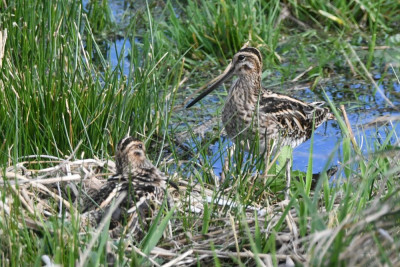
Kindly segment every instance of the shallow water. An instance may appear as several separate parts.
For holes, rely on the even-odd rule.
[[[312,92],[308,86],[290,93],[296,97],[306,102],[321,101],[321,89],[323,88],[330,99],[334,102],[337,107],[341,104],[345,105],[348,117],[354,133],[359,144],[362,144],[362,149],[366,154],[373,149],[368,145],[378,137],[384,139],[387,133],[384,128],[372,128],[364,129],[363,125],[380,116],[387,115],[399,115],[395,109],[391,108],[380,93],[376,91],[371,83],[367,83],[363,80],[355,80],[346,78],[342,75],[335,78],[318,87],[319,92]],[[334,121],[330,121],[317,128],[314,135],[313,158],[313,173],[320,172],[331,157],[330,165],[335,165],[341,162],[340,154],[341,145],[340,141],[342,137],[338,124]],[[208,96],[196,107],[189,110],[182,110],[176,113],[176,118],[171,118],[183,129],[187,127],[194,127],[210,119],[223,104],[223,99],[226,94],[224,89],[220,88],[216,94]],[[213,143],[210,147],[209,158],[213,164],[215,174],[219,175],[222,170],[223,159],[226,155],[226,149],[230,144],[230,140],[222,136],[220,142]],[[118,61],[117,57],[124,48],[124,74],[128,75],[131,67],[127,56],[131,45],[128,40],[119,39],[110,45],[109,57],[114,68]],[[308,162],[311,140],[308,140],[293,150],[293,170],[306,171]],[[400,84],[392,77],[380,80],[380,90],[392,101],[395,106],[399,106]],[[123,13],[121,9],[125,7],[116,1],[110,1],[114,17],[118,17]],[[198,88],[186,88],[179,93],[181,103],[193,91]],[[264,76],[269,80],[279,80],[280,74],[276,71]],[[373,71],[373,77],[377,80],[381,79],[381,75],[378,69]],[[399,123],[394,125],[396,133],[400,133]],[[194,149],[195,145],[189,141],[184,144]],[[284,87],[276,92],[286,93]],[[205,80],[196,82],[204,83],[209,82]],[[229,83],[224,85],[228,87]]]

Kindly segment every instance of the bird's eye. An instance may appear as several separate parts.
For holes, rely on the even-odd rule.
[[[243,61],[245,58],[245,56],[243,55],[239,55],[238,58],[239,61]]]

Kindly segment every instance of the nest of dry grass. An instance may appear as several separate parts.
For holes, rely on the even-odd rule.
[[[125,249],[128,254],[133,250],[148,259],[153,265],[159,266],[162,261],[166,266],[191,265],[200,261],[205,264],[214,262],[215,257],[225,264],[235,264],[239,261],[247,265],[273,266],[274,261],[291,266],[297,263],[308,265],[323,265],[330,262],[331,257],[336,256],[335,243],[338,237],[348,241],[337,256],[339,260],[343,260],[351,264],[363,265],[367,262],[373,262],[379,265],[379,255],[384,247],[391,262],[399,264],[399,244],[397,238],[400,229],[397,222],[400,214],[400,205],[395,195],[392,199],[374,201],[360,216],[349,215],[339,223],[337,219],[340,202],[338,197],[334,208],[328,212],[322,205],[319,211],[319,218],[326,218],[327,229],[301,236],[299,228],[299,212],[288,200],[272,203],[267,206],[256,206],[242,207],[233,200],[220,197],[216,203],[214,196],[217,189],[211,186],[204,186],[184,180],[175,179],[180,190],[170,189],[170,193],[173,197],[177,207],[176,215],[165,231],[164,236],[147,257],[137,246],[137,240],[129,236],[125,238]],[[19,227],[27,227],[39,233],[44,227],[43,218],[57,216],[70,220],[72,214],[79,214],[79,200],[82,195],[89,194],[91,190],[98,190],[109,175],[115,172],[115,165],[113,161],[96,159],[74,160],[68,158],[64,160],[47,156],[35,157],[24,160],[5,170],[1,186],[7,188],[0,199],[0,216],[13,218],[13,201],[20,201],[21,205]],[[274,254],[254,253],[253,245],[255,235],[265,240],[273,238],[276,250]],[[203,216],[205,204],[214,206],[214,213],[204,234]],[[188,214],[195,214],[190,232],[180,219]],[[115,243],[110,238],[107,248],[109,254],[115,253]],[[100,225],[98,229],[90,229],[93,238],[100,233],[104,225]],[[85,257],[93,244],[89,244],[80,257]],[[35,169],[39,164],[48,168]],[[87,229],[82,229],[82,235],[88,234]]]

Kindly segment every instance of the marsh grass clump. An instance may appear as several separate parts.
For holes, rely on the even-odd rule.
[[[1,43],[6,43],[0,54],[0,262],[11,266],[51,264],[70,265],[161,265],[166,263],[188,265],[239,265],[244,266],[291,264],[323,266],[332,265],[399,265],[399,182],[400,166],[398,130],[399,52],[396,41],[400,10],[397,1],[358,1],[350,4],[340,0],[327,2],[303,1],[197,1],[184,4],[176,1],[148,1],[123,9],[124,19],[115,18],[113,1],[22,1],[0,2]],[[262,153],[247,153],[241,149],[230,152],[231,143],[219,118],[227,90],[222,89],[190,111],[182,108],[197,90],[211,79],[246,42],[260,49],[264,59],[263,82],[268,88],[309,101],[324,100],[337,118],[322,130],[314,131],[310,142],[294,152],[279,149],[267,161]],[[99,227],[82,227],[79,198],[102,186],[110,175],[115,174],[114,155],[117,141],[129,134],[144,141],[149,159],[179,187],[168,189],[176,204],[171,210],[164,204],[141,241],[133,236],[110,237],[108,216]],[[302,154],[306,160],[288,173],[284,162],[293,157],[293,167]],[[332,145],[322,152],[320,146]],[[337,169],[335,174],[329,171],[335,165]],[[320,174],[316,180],[314,175],[316,168]],[[287,183],[288,174],[293,178]]]

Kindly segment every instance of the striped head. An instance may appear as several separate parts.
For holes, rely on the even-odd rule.
[[[149,164],[145,153],[145,145],[139,140],[132,137],[126,137],[121,140],[118,144],[115,158],[117,171],[117,174],[128,173],[133,169]]]
[[[260,51],[257,49],[252,47],[248,47],[242,49],[235,54],[231,63],[227,67],[223,73],[214,79],[210,83],[211,85],[200,95],[187,105],[186,108],[189,108],[199,101],[207,95],[217,88],[228,79],[234,75],[236,75],[240,78],[248,79],[252,84],[258,84],[260,83],[262,68],[262,57]]]
[[[249,48],[244,48],[237,52],[234,56],[231,64],[233,69],[233,74],[238,76],[245,75],[249,75],[253,73],[257,75],[261,74],[262,68],[262,57],[260,52],[258,49],[251,47],[247,47]]]

